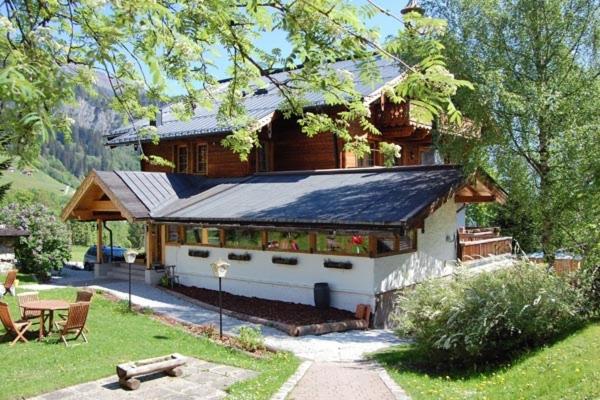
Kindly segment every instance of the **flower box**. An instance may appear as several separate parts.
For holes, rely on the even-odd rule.
[[[272,263],[277,264],[293,265],[297,265],[299,260],[295,257],[291,257],[273,256],[272,259]]]
[[[348,261],[341,261],[325,260],[323,264],[325,268],[348,269],[352,269],[352,263]]]
[[[229,260],[244,261],[250,261],[251,259],[251,254],[247,253],[240,254],[236,253],[230,253],[228,254],[228,258]]]
[[[204,258],[208,258],[210,253],[209,252],[208,250],[197,250],[189,249],[188,251],[188,255],[191,257],[197,257]]]

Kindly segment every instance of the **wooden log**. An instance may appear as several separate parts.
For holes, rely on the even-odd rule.
[[[312,334],[318,335],[323,334],[334,332],[340,332],[349,330],[360,329],[368,329],[368,323],[364,320],[350,320],[348,321],[336,322],[328,323],[316,324],[300,326],[296,326],[291,336],[302,336]]]
[[[179,377],[183,375],[183,370],[181,367],[179,367],[169,370],[166,370],[165,373],[166,374],[169,376],[174,377]]]
[[[137,379],[134,378],[130,379],[119,379],[119,383],[120,385],[123,389],[132,390],[136,390],[140,388],[141,382]]]
[[[141,375],[157,372],[172,370],[185,364],[186,360],[184,356],[175,353],[170,355],[166,356],[142,360],[139,361],[121,364],[116,367],[117,374],[120,378],[125,379]]]

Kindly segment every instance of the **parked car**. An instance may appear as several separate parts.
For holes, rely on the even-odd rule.
[[[97,247],[98,246],[94,245],[89,247],[84,256],[84,260],[83,261],[85,270],[93,270],[97,257]],[[124,262],[125,258],[124,257],[127,249],[119,246],[112,246],[112,262]],[[104,260],[110,262],[111,260],[111,246],[103,246],[102,249],[103,255]]]

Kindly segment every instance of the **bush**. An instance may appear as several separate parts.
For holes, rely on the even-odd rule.
[[[49,279],[51,270],[60,270],[70,256],[70,235],[68,230],[62,222],[44,206],[39,204],[24,205],[12,203],[0,209],[0,223],[28,230],[31,236],[19,238],[15,246],[15,255],[18,261],[21,272],[35,274],[41,282]]]
[[[265,348],[264,341],[261,331],[257,328],[249,326],[242,326],[239,331],[239,342],[243,349],[250,352],[254,352]]]
[[[577,275],[578,285],[580,288],[582,293],[584,308],[585,312],[592,318],[596,318],[600,317],[600,265],[589,265],[580,270]]]
[[[462,273],[450,279],[440,279],[429,281],[417,286],[414,290],[399,299],[399,309],[402,313],[398,318],[400,334],[414,334],[417,348],[435,364],[448,363],[460,365],[474,365],[491,363],[508,358],[523,350],[534,347],[552,340],[574,328],[583,321],[580,293],[565,280],[537,266],[526,263],[522,263],[513,267],[497,271],[469,275]]]

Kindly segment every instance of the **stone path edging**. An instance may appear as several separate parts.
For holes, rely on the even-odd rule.
[[[312,361],[303,361],[299,366],[295,373],[284,383],[276,394],[271,397],[271,400],[285,400],[288,395],[302,378],[313,363]]]
[[[381,365],[377,363],[376,368],[378,374],[380,378],[392,393],[396,400],[411,400],[410,396],[394,381],[385,369]]]

